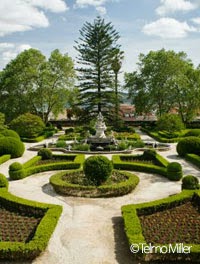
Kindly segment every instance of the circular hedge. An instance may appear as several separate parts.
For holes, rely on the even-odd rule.
[[[167,167],[167,175],[168,179],[172,180],[173,181],[178,181],[182,178],[183,174],[182,171],[182,167],[179,163],[175,162],[171,162],[173,163],[169,163]]]
[[[178,142],[177,147],[177,151],[179,155],[179,156],[183,157],[187,155],[185,154],[195,154],[200,155],[200,138],[196,137],[186,137]]]
[[[88,158],[87,158],[84,163],[83,166],[83,170],[87,179],[96,185],[100,185],[104,182],[109,178],[111,174],[113,169],[113,165],[111,161],[107,158],[104,156],[92,156]]]
[[[48,160],[52,158],[52,154],[53,155],[51,150],[47,148],[43,148],[38,151],[38,156],[41,156],[42,158],[42,160]]]
[[[183,189],[192,190],[199,189],[199,182],[198,178],[192,175],[189,175],[185,176],[182,180],[182,191]]]
[[[0,137],[0,157],[1,155],[10,154],[11,156],[11,158],[15,158],[20,157],[22,156],[25,150],[24,144],[19,140],[15,138],[11,137]]]
[[[8,181],[6,177],[4,177],[6,176],[0,173],[0,188],[8,188]]]
[[[109,184],[97,186],[91,185],[87,186],[85,185],[73,184],[72,182],[65,180],[73,174],[79,173],[83,171],[81,170],[74,170],[72,171],[67,171],[58,173],[52,176],[49,181],[50,183],[53,187],[56,193],[69,196],[95,198],[100,197],[98,198],[105,197],[115,197],[124,195],[130,193],[136,187],[139,182],[139,177],[131,173],[123,171],[118,171],[117,169],[117,173],[122,174],[127,179],[125,180],[115,184]]]

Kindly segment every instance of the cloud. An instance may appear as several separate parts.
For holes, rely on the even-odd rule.
[[[198,25],[200,25],[200,17],[196,17],[196,18],[191,19],[192,22]]]
[[[63,12],[67,10],[67,6],[63,0],[6,0],[1,0],[0,11],[0,37],[17,32],[21,32],[33,29],[39,27],[49,27],[49,22],[47,17],[41,9],[48,10],[52,12]]]
[[[84,8],[90,6],[96,7],[95,8],[101,15],[105,15],[107,11],[106,10],[106,9],[104,5],[108,2],[117,2],[120,0],[76,0],[75,7],[78,8]]]
[[[180,22],[177,20],[172,18],[168,18],[166,17],[145,25],[142,30],[146,35],[153,36],[158,36],[164,39],[174,39],[183,38],[187,36],[188,32],[193,32],[197,31],[197,29],[187,24],[189,23],[185,22]]]
[[[156,9],[156,13],[161,16],[164,16],[168,14],[174,13],[179,11],[186,12],[196,9],[198,6],[190,1],[186,0],[161,0],[161,5]]]
[[[27,50],[31,48],[32,47],[28,44],[23,44],[5,43],[0,43],[0,55],[2,59],[0,64],[0,68],[1,68],[5,67],[8,62],[13,59],[20,53],[25,50]]]

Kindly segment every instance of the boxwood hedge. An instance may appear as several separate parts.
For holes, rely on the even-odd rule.
[[[163,199],[147,203],[126,205],[121,207],[122,214],[124,221],[124,226],[127,238],[130,246],[136,244],[139,246],[139,250],[137,254],[133,254],[133,258],[142,261],[162,261],[159,263],[166,261],[173,261],[177,263],[176,261],[186,261],[184,260],[190,261],[199,262],[200,256],[200,245],[196,244],[188,245],[186,246],[191,246],[191,252],[188,254],[181,254],[176,252],[172,254],[162,254],[158,252],[154,253],[145,254],[142,250],[142,244],[148,246],[143,235],[142,229],[138,215],[150,214],[177,206],[191,200],[193,195],[197,195],[200,200],[199,192],[195,191],[188,191],[184,190],[181,194],[171,196],[168,198]],[[170,245],[164,245],[168,247]]]
[[[28,243],[16,242],[0,242],[0,261],[20,261],[31,260],[38,256],[42,252],[44,251],[48,244],[50,238],[57,224],[59,218],[62,212],[62,207],[58,205],[54,205],[35,202],[26,200],[15,196],[11,194],[3,187],[0,191],[0,201],[1,205],[11,209],[12,210],[20,212],[26,212],[30,213],[34,215],[36,211],[42,212],[43,217],[36,229],[32,239]]]
[[[18,180],[26,177],[36,173],[53,170],[60,170],[77,169],[81,167],[83,162],[84,162],[85,156],[80,154],[81,155],[61,155],[64,157],[68,157],[74,156],[74,161],[65,161],[63,157],[63,161],[54,163],[50,163],[41,165],[35,165],[38,161],[42,159],[42,157],[40,156],[33,157],[33,158],[19,167],[13,169],[13,164],[10,165],[9,170],[9,175],[12,180]]]
[[[75,184],[70,183],[65,180],[63,180],[63,176],[74,173],[80,172],[83,170],[72,170],[74,171],[70,171],[58,173],[54,175],[49,179],[50,183],[53,187],[56,192],[63,195],[73,196],[90,197],[111,197],[124,195],[132,191],[136,187],[139,182],[139,178],[135,175],[134,174],[123,171],[117,173],[121,173],[126,176],[127,180],[119,183],[109,185],[91,186],[86,186]]]

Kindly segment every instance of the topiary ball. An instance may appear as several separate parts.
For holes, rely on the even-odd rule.
[[[182,172],[182,168],[181,164],[180,164],[176,162],[171,162],[173,163],[169,163],[167,167],[167,175],[168,179],[172,180],[173,181],[178,181],[182,178],[183,174]]]
[[[2,136],[9,137],[13,137],[19,140],[20,140],[20,136],[13,130],[8,129],[4,129],[0,131],[0,133]]]
[[[43,148],[38,151],[38,156],[41,156],[42,158],[42,160],[48,160],[52,158],[52,151],[50,149],[46,148]]]
[[[6,176],[0,173],[0,188],[8,188],[8,181],[6,177],[4,177]]]
[[[83,165],[83,170],[87,179],[97,186],[100,185],[108,179],[111,175],[113,169],[113,165],[111,161],[107,158],[104,156],[92,156],[85,160],[85,161]]]
[[[179,155],[179,156],[183,157],[190,153],[191,154],[195,154],[200,155],[200,138],[196,137],[186,137],[178,142],[177,147],[177,151]]]
[[[182,180],[182,191],[183,189],[192,190],[199,189],[199,182],[198,178],[192,175],[189,175],[185,176]]]
[[[25,148],[23,143],[19,140],[13,137],[0,137],[0,157],[1,155],[10,154],[11,156],[11,158],[15,158],[20,157],[23,155]]]

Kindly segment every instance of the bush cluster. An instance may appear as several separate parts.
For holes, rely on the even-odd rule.
[[[168,164],[167,169],[167,175],[168,179],[172,180],[173,181],[179,181],[182,177],[183,176],[182,167],[178,162],[172,162]]]
[[[85,161],[83,165],[83,170],[87,179],[97,186],[100,185],[107,180],[110,176],[112,172],[113,168],[112,162],[107,158],[104,156],[92,156],[85,160]]]
[[[175,114],[165,114],[161,116],[157,122],[157,130],[160,131],[167,131],[171,133],[177,131],[182,131],[180,130],[184,129],[184,125],[180,117],[181,116],[179,116]]]
[[[198,178],[192,175],[188,175],[184,177],[183,176],[182,183],[182,191],[183,189],[192,190],[199,189],[199,182]]]
[[[187,137],[192,137],[190,136],[199,137],[200,135],[200,129],[192,129],[188,131],[185,135]]]
[[[13,130],[14,130],[19,134],[21,138],[33,138],[37,137],[43,133],[45,126],[44,122],[42,120],[39,116],[28,113],[21,115],[15,119],[11,121],[10,126]]]
[[[179,155],[179,156],[184,157],[187,155],[185,154],[195,154],[200,155],[200,138],[196,137],[186,137],[178,142],[177,147],[177,151]]]

